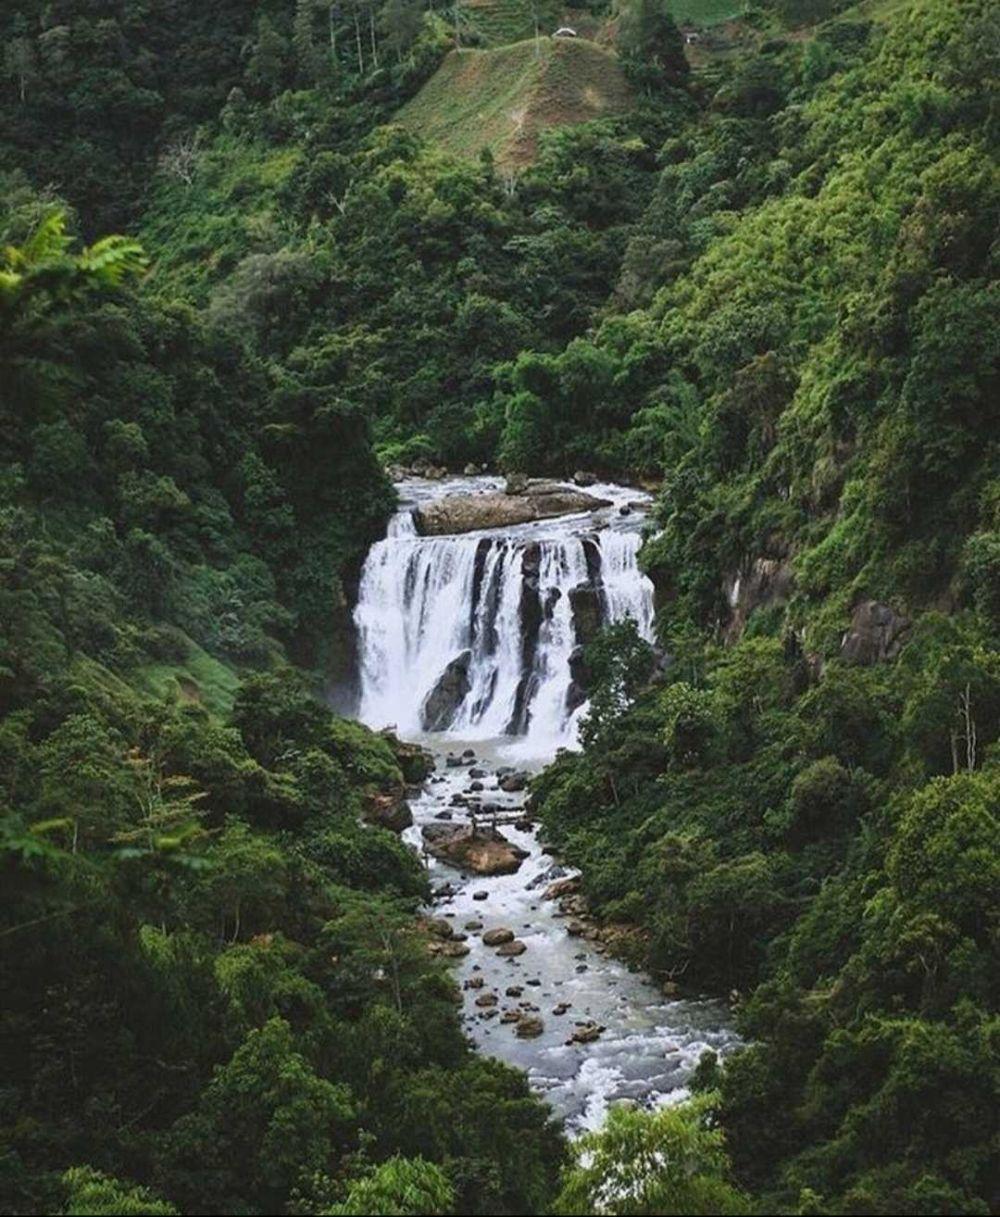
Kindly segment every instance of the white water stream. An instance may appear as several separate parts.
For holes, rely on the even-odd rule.
[[[516,762],[520,769],[538,769],[562,747],[573,747],[587,702],[574,674],[581,641],[595,623],[633,617],[644,636],[652,637],[652,586],[636,565],[645,497],[630,489],[600,484],[591,491],[613,505],[596,512],[460,536],[419,537],[411,513],[422,500],[499,488],[495,478],[464,478],[440,482],[412,481],[400,484],[401,505],[385,540],[372,547],[363,571],[355,617],[359,643],[362,720],[376,728],[393,725],[402,737],[429,745],[439,758],[439,770],[411,804],[415,821],[406,838],[419,849],[424,824],[516,810],[525,796],[499,790],[497,771]],[[433,910],[466,936],[470,953],[457,964],[458,981],[478,986],[466,990],[465,1017],[468,1031],[480,1049],[521,1067],[574,1131],[599,1125],[610,1102],[628,1099],[649,1106],[682,1098],[691,1071],[706,1047],[723,1052],[737,1040],[719,1003],[666,999],[654,983],[608,956],[600,945],[567,932],[568,920],[541,894],[550,881],[568,873],[541,849],[534,830],[504,824],[502,832],[528,854],[516,874],[478,879],[428,857],[433,886],[440,891]],[[519,958],[502,958],[480,941],[484,929],[510,927],[527,948]],[[538,1015],[545,1028],[536,1038],[522,1039],[500,1017],[508,1009]],[[606,1030],[589,1044],[567,1043],[576,1023],[599,1022]],[[447,767],[445,753],[475,752],[475,761]],[[485,992],[498,995],[491,1009],[474,1004]]]

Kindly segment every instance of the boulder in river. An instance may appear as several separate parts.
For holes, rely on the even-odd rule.
[[[544,1022],[540,1017],[527,1015],[520,1018],[517,1023],[515,1031],[516,1035],[520,1038],[535,1038],[544,1033]]]
[[[571,1035],[568,1043],[584,1044],[592,1042],[599,1038],[604,1031],[605,1027],[595,1023],[586,1023],[588,1024],[577,1025]]]
[[[425,847],[432,855],[450,864],[483,876],[511,874],[518,870],[528,852],[516,846],[495,829],[488,827],[460,825],[436,822],[422,826],[422,834]],[[486,895],[475,893],[473,899],[485,899]]]
[[[499,946],[496,953],[499,957],[512,957],[522,955],[527,949],[527,945],[521,940],[515,939]]]
[[[611,505],[609,501],[583,491],[552,482],[529,479],[520,493],[489,492],[484,494],[453,495],[421,505],[413,514],[418,533],[422,535],[444,535],[511,526],[564,515],[592,511]]]
[[[528,774],[521,772],[517,772],[502,777],[499,782],[499,786],[502,791],[506,793],[517,793],[525,790],[528,780]]]
[[[484,945],[492,947],[497,946],[513,941],[515,937],[513,930],[505,927],[499,927],[486,931],[482,936],[482,941]]]

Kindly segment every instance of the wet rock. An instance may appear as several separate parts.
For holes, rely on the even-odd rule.
[[[431,732],[445,730],[453,721],[455,714],[470,690],[469,669],[472,651],[466,650],[449,662],[434,687],[425,699],[421,709],[421,721],[424,729]]]
[[[476,990],[481,989],[484,985],[485,981],[482,975],[470,977],[464,981],[463,988],[467,990]]]
[[[468,788],[469,793],[481,793],[484,789],[483,783],[479,781],[473,781]]]
[[[543,900],[557,900],[579,892],[580,882],[579,877],[573,876],[560,879],[548,886],[543,894]]]
[[[504,958],[519,956],[527,950],[527,945],[521,940],[515,939],[501,945],[497,950],[496,954]]]
[[[573,483],[580,487],[588,487],[594,485],[598,480],[596,475],[591,472],[582,470],[578,470],[573,473],[572,478]]]
[[[588,927],[583,923],[575,919],[570,919],[566,925],[566,930],[567,934],[573,937],[579,937],[586,934]]]
[[[482,994],[475,999],[475,1005],[478,1007],[486,1007],[495,1006],[498,1002],[498,998],[496,994],[492,992],[488,992]]]
[[[472,899],[475,901],[484,901],[488,899],[489,893],[486,891],[478,891],[472,894]]]
[[[522,1016],[517,1010],[509,1010],[502,1013],[499,1021],[503,1024],[509,1024],[519,1022]]]
[[[465,941],[454,940],[445,943],[442,949],[442,954],[450,958],[462,958],[466,956],[470,953],[470,948]]]
[[[435,937],[442,939],[448,939],[452,938],[454,933],[452,925],[444,918],[429,919],[425,924],[427,931]]]
[[[540,1017],[534,1016],[522,1016],[517,1023],[515,1033],[519,1038],[535,1038],[544,1033],[544,1022]]]
[[[500,789],[506,793],[517,793],[526,789],[528,781],[528,774],[521,772],[503,776],[500,780],[499,785]]]
[[[543,886],[550,885],[556,880],[565,876],[566,872],[566,868],[558,864],[553,864],[525,885],[525,890],[532,891]]]
[[[596,586],[590,583],[581,583],[570,589],[568,593],[573,615],[576,637],[581,646],[591,642],[600,630],[602,623],[602,608],[600,594]]]
[[[451,821],[453,818],[453,813],[448,810],[443,810],[436,813],[434,817],[436,820],[443,821]]]
[[[477,779],[483,779],[488,776],[487,771],[479,768],[471,768],[469,771],[470,778]]]
[[[499,927],[486,931],[482,936],[482,941],[484,945],[492,947],[497,946],[513,941],[515,937],[513,930],[505,927]]]
[[[522,832],[530,832],[534,831],[535,826],[533,821],[529,818],[525,817],[514,821],[514,827],[515,829]]]
[[[465,923],[464,928],[467,931],[473,932],[481,930],[483,927],[483,922],[476,920],[471,920]]]
[[[607,507],[611,502],[580,490],[561,486],[557,483],[526,480],[523,484],[512,477],[508,482],[509,491],[466,495],[453,495],[421,505],[413,513],[417,531],[422,535],[444,535],[504,527]]]
[[[552,1013],[555,1016],[560,1016],[565,1014],[571,1007],[572,1003],[564,1002],[560,1002],[553,1008]]]
[[[515,873],[528,853],[516,846],[495,829],[487,827],[434,823],[423,825],[422,833],[425,848],[434,856],[446,862],[479,875],[491,876]],[[485,895],[474,894],[474,898],[486,899]]]
[[[596,1023],[587,1023],[585,1024],[577,1024],[569,1039],[568,1043],[585,1044],[593,1042],[599,1038],[606,1028]]]
[[[433,897],[440,900],[449,899],[454,897],[457,891],[450,883],[446,883],[437,887],[433,891]]]
[[[520,986],[510,986],[505,989],[505,996],[513,998],[518,998],[522,996],[523,992],[523,988]]]

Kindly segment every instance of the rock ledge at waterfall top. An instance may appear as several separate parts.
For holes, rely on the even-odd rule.
[[[415,510],[414,519],[417,530],[421,535],[444,535],[506,527],[571,514],[592,511],[612,505],[610,501],[571,487],[545,480],[528,480],[519,493],[492,492],[444,497],[422,505]]]

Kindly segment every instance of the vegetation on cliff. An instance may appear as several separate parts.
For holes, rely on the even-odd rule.
[[[996,820],[1000,798],[1000,501],[995,260],[997,13],[985,0],[782,0],[750,6],[683,0],[675,15],[704,25],[689,49],[657,0],[561,9],[589,38],[535,55],[530,5],[390,2],[21,0],[0,14],[0,436],[0,833],[2,837],[0,1193],[9,1212],[360,1212],[717,1211],[983,1213],[996,1209]],[[395,835],[360,818],[419,776],[419,760],[314,700],[348,660],[345,614],[360,561],[393,507],[383,462],[424,460],[561,474],[580,468],[662,484],[643,560],[659,590],[659,657],[625,626],[592,644],[593,697],[583,753],[559,757],[533,791],[551,840],[578,866],[594,913],[642,929],[640,962],[671,986],[733,995],[750,1047],[727,1063],[703,1062],[694,1105],[662,1116],[620,1112],[568,1167],[562,1138],[520,1074],[471,1055],[455,1016],[454,991],[413,928],[425,877]],[[503,120],[520,107],[539,116],[526,155],[505,160]],[[490,84],[468,66],[514,62],[520,73]]]

